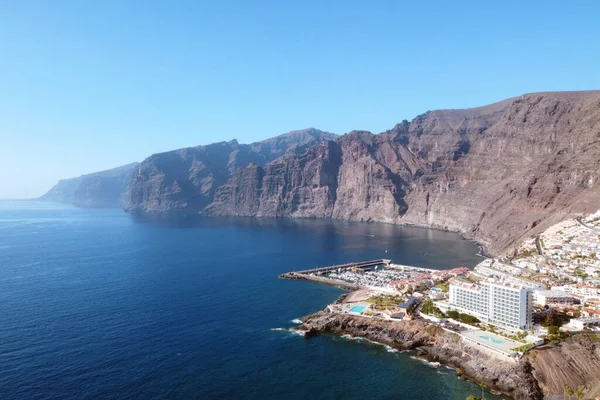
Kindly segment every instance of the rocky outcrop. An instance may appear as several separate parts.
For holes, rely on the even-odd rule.
[[[295,131],[267,140],[247,145],[239,144],[236,140],[183,149],[152,155],[139,165],[125,194],[124,210],[131,212],[164,212],[179,211],[196,212],[201,211],[213,201],[218,188],[226,183],[240,167],[248,167],[249,171],[243,171],[240,175],[252,175],[251,169],[264,165],[282,156],[295,157],[322,142],[334,138],[332,134],[311,128],[300,131]],[[252,210],[252,204],[243,204],[243,209]],[[247,178],[237,177],[238,182],[250,182]],[[238,192],[251,193],[252,189],[244,188]],[[231,197],[230,205],[236,201]],[[219,197],[224,200],[225,192]],[[243,199],[250,200],[249,196]]]
[[[80,207],[95,207],[99,208],[108,207],[120,207],[122,203],[124,193],[131,180],[134,169],[138,166],[138,163],[132,163],[123,166],[108,170],[81,176],[74,178],[61,180],[38,200],[70,204]]]
[[[352,132],[301,154],[289,154],[263,167],[254,165],[239,171],[215,193],[214,201],[205,209],[209,214],[284,217],[314,217],[410,224],[458,231],[479,242],[491,253],[501,253],[522,240],[565,218],[600,210],[600,164],[600,91],[530,94],[474,109],[431,111],[417,117],[412,122],[404,121],[389,131],[377,135],[367,132]]]
[[[589,399],[600,397],[600,335],[594,334],[585,335],[583,334],[572,337],[556,346],[533,350],[527,354],[526,359],[532,366],[532,373],[545,393],[549,395],[560,396],[564,395],[564,385],[566,384],[574,390],[578,390],[583,385],[584,398]]]
[[[532,374],[532,366],[528,360],[522,360],[517,363],[495,359],[471,346],[464,344],[459,336],[445,331],[438,326],[421,321],[390,321],[367,318],[345,314],[339,314],[322,311],[302,318],[303,325],[297,328],[307,332],[307,337],[323,333],[340,334],[347,334],[357,337],[362,337],[400,350],[417,349],[420,354],[430,360],[456,367],[461,375],[478,383],[485,383],[489,389],[500,391],[516,399],[534,400],[543,398],[544,394],[538,382]]]
[[[408,321],[391,321],[372,319],[346,314],[331,313],[325,310],[302,318],[303,324],[296,329],[305,331],[307,337],[323,334],[347,334],[357,337],[361,337],[402,350],[417,349],[420,355],[429,360],[456,367],[460,374],[477,383],[485,383],[489,389],[500,391],[516,399],[562,398],[565,393],[564,384],[576,390],[582,387],[585,399],[600,397],[600,334],[582,334],[571,337],[554,346],[544,346],[530,351],[518,362],[504,361],[494,358],[463,342],[458,335],[447,332],[438,326],[420,320]]]

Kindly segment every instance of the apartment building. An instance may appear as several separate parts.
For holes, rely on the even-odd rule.
[[[562,291],[550,290],[545,290],[537,291],[537,290],[533,292],[534,303],[541,306],[551,305],[566,306],[575,304],[580,301],[574,297],[570,294],[566,292]]]
[[[483,281],[476,284],[456,279],[449,285],[449,308],[475,316],[482,321],[501,328],[513,331],[531,329],[532,325],[533,301],[531,288],[513,284],[499,283],[488,281]]]

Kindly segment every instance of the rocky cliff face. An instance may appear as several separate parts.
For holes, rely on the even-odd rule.
[[[321,333],[344,334],[361,337],[402,350],[409,349],[417,349],[423,356],[432,361],[436,361],[458,368],[460,373],[478,383],[485,383],[488,388],[505,393],[516,399],[525,399],[529,400],[542,399],[544,394],[538,383],[531,373],[531,364],[526,359],[516,363],[495,359],[491,360],[490,355],[482,353],[471,346],[465,345],[457,335],[451,334],[439,327],[422,321],[408,321],[396,322],[359,317],[346,314],[342,315],[322,311],[300,319],[304,324],[298,328],[306,331],[307,337]]]
[[[491,254],[505,251],[523,238],[538,232],[568,216],[600,210],[600,164],[600,91],[529,94],[487,106],[464,110],[445,110],[431,111],[417,117],[412,122],[404,121],[389,131],[376,135],[366,132],[352,132],[327,143],[322,143],[303,154],[288,154],[266,166],[254,165],[238,170],[231,179],[215,192],[214,201],[205,210],[212,215],[243,215],[281,217],[312,217],[413,224],[459,231],[483,244]]]
[[[410,321],[394,322],[341,314],[330,313],[325,310],[302,318],[303,325],[297,328],[306,331],[307,337],[323,333],[344,334],[361,337],[399,349],[416,349],[427,359],[456,367],[461,374],[478,383],[485,383],[488,388],[500,391],[518,399],[562,398],[565,384],[576,390],[583,385],[584,398],[595,398],[600,395],[600,337],[596,335],[577,335],[562,342],[557,346],[545,346],[531,351],[516,363],[497,359],[491,359],[490,355],[464,343],[458,336],[445,331],[439,327],[422,321]]]
[[[71,204],[80,207],[120,207],[123,199],[123,194],[130,182],[134,170],[139,163],[131,163],[131,164],[108,170],[81,176],[76,178],[66,179],[60,181],[44,195],[39,198],[40,200]]]
[[[311,128],[300,131],[295,131],[267,140],[247,145],[233,141],[182,149],[153,155],[142,162],[136,170],[130,185],[125,194],[124,210],[132,212],[160,212],[181,211],[200,212],[213,201],[218,188],[226,183],[239,168],[262,166],[282,156],[296,157],[321,142],[332,139],[334,135]],[[240,193],[251,193],[250,188],[241,188]],[[244,209],[252,209],[252,204],[243,204]],[[252,175],[252,171],[244,171],[241,175]],[[231,205],[236,200],[231,197]]]
[[[532,366],[532,373],[545,393],[558,397],[564,395],[564,383],[576,391],[580,386],[584,387],[584,398],[589,399],[600,397],[600,336],[592,334],[588,335],[578,335],[563,342],[558,346],[534,350],[527,354],[526,359]]]

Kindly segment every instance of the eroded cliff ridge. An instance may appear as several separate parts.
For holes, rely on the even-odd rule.
[[[458,335],[446,332],[440,327],[420,320],[406,321],[394,321],[366,318],[347,314],[331,313],[326,310],[301,318],[303,324],[296,329],[306,332],[306,337],[321,334],[348,334],[352,336],[365,338],[375,342],[388,345],[399,350],[417,350],[421,357],[457,368],[459,374],[478,383],[485,383],[489,389],[502,392],[516,399],[531,400],[544,398],[544,394],[538,382],[532,374],[532,366],[529,360],[522,360],[517,363],[494,358],[472,346],[465,344]]]
[[[214,202],[205,209],[208,214],[277,217],[313,217],[414,224],[458,231],[480,242],[493,254],[505,251],[521,240],[568,216],[600,210],[600,91],[529,94],[483,107],[470,109],[429,111],[410,122],[404,121],[389,131],[376,135],[369,132],[355,131],[308,149],[305,154],[289,154],[264,166],[252,165],[239,170],[215,192]]]
[[[335,135],[311,128],[303,130],[290,132],[264,141],[251,144],[239,144],[236,140],[208,145],[186,148],[152,155],[142,162],[136,170],[125,194],[125,202],[123,207],[126,211],[135,212],[201,211],[213,201],[217,189],[228,181],[236,170],[250,164],[262,166],[282,156],[293,156],[304,153],[310,148],[326,140],[333,139]]]
[[[135,212],[191,211],[217,215],[269,217],[327,218],[411,224],[458,231],[484,245],[490,253],[500,253],[527,237],[567,217],[600,209],[600,91],[583,91],[528,94],[483,107],[469,109],[428,111],[409,122],[403,121],[390,130],[379,134],[362,131],[354,131],[338,137],[312,129],[298,132],[250,145],[240,145],[235,141],[178,150],[151,156],[137,168],[125,197],[125,210]]]
[[[80,207],[90,208],[119,207],[122,205],[123,195],[130,182],[134,170],[138,165],[138,163],[133,163],[112,169],[89,174],[74,178],[64,179],[60,181],[45,194],[38,199],[40,200],[71,204]]]
[[[441,327],[420,320],[406,321],[392,321],[373,319],[348,314],[330,313],[327,309],[302,318],[302,325],[296,328],[304,332],[307,337],[320,334],[347,334],[357,337],[362,337],[401,350],[416,349],[422,357],[458,368],[459,374],[478,383],[485,383],[489,389],[500,391],[516,399],[524,399],[562,398],[565,393],[564,385],[574,388],[584,387],[585,399],[600,396],[600,337],[594,334],[582,334],[573,336],[555,345],[542,346],[529,352],[517,362],[513,362],[493,357],[477,348],[462,341],[458,335],[444,331]]]

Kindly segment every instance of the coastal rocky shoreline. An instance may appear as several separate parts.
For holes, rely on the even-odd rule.
[[[459,336],[446,331],[438,326],[421,320],[405,321],[390,321],[346,314],[332,313],[326,309],[299,319],[303,324],[293,329],[303,331],[306,338],[322,334],[346,334],[386,345],[398,350],[416,350],[420,356],[428,360],[456,368],[458,376],[480,384],[484,383],[488,389],[499,392],[518,400],[562,398],[564,384],[574,387],[585,384],[588,389],[586,393],[592,394],[600,389],[600,345],[596,338],[580,335],[569,339],[558,346],[547,346],[530,352],[517,362],[503,361],[493,357],[462,341]]]

